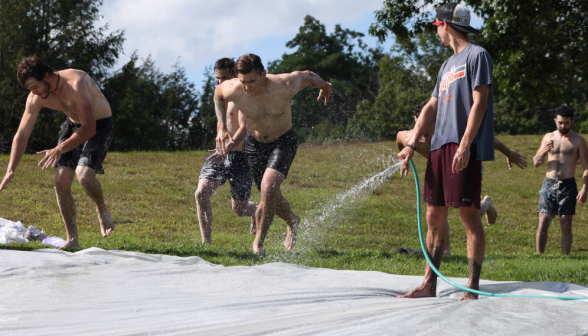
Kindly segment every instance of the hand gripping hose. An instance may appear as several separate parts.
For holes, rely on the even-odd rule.
[[[546,298],[566,300],[586,300],[588,297],[570,297],[548,296],[513,295],[511,294],[501,294],[485,292],[468,288],[460,285],[454,282],[443,275],[439,271],[433,264],[426,250],[422,233],[421,217],[420,194],[419,182],[416,169],[412,159],[409,160],[415,180],[417,199],[417,216],[418,228],[420,243],[424,255],[431,269],[442,279],[449,284],[459,289],[476,294],[480,295],[498,297],[508,297],[531,298]]]

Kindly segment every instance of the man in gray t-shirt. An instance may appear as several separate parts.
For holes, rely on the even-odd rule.
[[[469,267],[469,288],[478,290],[482,263],[485,249],[485,234],[479,214],[481,189],[481,161],[494,160],[493,107],[492,82],[492,59],[484,49],[470,41],[468,33],[479,33],[470,26],[470,11],[464,6],[457,3],[449,3],[437,8],[436,22],[434,22],[443,47],[451,46],[455,54],[445,61],[439,72],[435,89],[430,100],[423,109],[410,140],[398,156],[408,162],[414,153],[417,140],[435,124],[435,132],[432,138],[431,147],[425,178],[424,199],[428,205],[427,214],[428,231],[426,244],[428,253],[435,267],[439,268],[445,247],[447,234],[446,221],[449,207],[458,207],[467,235],[467,251]],[[435,297],[437,276],[427,263],[425,277],[421,285],[400,298]],[[477,294],[467,292],[459,301],[477,299]]]

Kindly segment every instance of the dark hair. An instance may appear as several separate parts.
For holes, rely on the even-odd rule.
[[[235,71],[234,66],[235,68],[235,63],[234,58],[222,58],[218,60],[217,60],[214,66],[214,70],[228,70],[233,75]]]
[[[555,119],[559,115],[563,117],[570,117],[572,121],[574,119],[574,115],[576,112],[573,108],[566,104],[562,104],[562,105],[554,109],[555,114],[554,115]]]
[[[425,101],[416,106],[415,107],[413,112],[415,117],[416,118],[418,119],[420,115],[422,110],[427,103],[427,101]]]
[[[254,70],[260,75],[265,70],[260,57],[254,54],[247,54],[238,58],[235,64],[235,69],[237,73],[242,74],[247,74]]]
[[[33,78],[39,81],[43,81],[46,73],[53,75],[54,71],[50,66],[46,64],[37,56],[30,56],[22,59],[18,66],[17,77],[21,85],[21,86],[25,87],[26,82],[30,79]]]

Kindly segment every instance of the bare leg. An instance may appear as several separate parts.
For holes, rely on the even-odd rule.
[[[572,225],[573,215],[566,215],[564,216],[560,216],[560,224],[562,231],[562,236],[561,243],[562,251],[563,255],[567,256],[571,252],[572,240],[573,240],[572,235]]]
[[[198,188],[195,194],[197,208],[197,212],[202,240],[202,243],[212,244],[211,243],[212,219],[213,221],[211,204],[210,200],[217,188],[221,185],[220,180],[203,178],[199,180]]]
[[[445,247],[445,240],[447,236],[447,220],[448,208],[441,206],[436,206],[428,205],[427,212],[427,220],[428,228],[426,242],[427,252],[431,260],[436,268],[439,269]],[[435,297],[436,295],[437,276],[430,267],[428,263],[426,263],[426,270],[423,282],[415,289],[404,295],[398,296],[398,298],[408,298],[431,297]]]
[[[476,206],[472,205],[471,207],[463,207],[459,208],[462,221],[466,230],[467,240],[467,252],[469,268],[469,279],[467,287],[472,289],[479,290],[479,282],[482,264],[484,258],[485,246],[485,235],[478,209]],[[470,300],[474,300],[478,298],[477,294],[466,292],[460,301]]]
[[[55,168],[55,179],[57,202],[65,225],[67,237],[66,242],[61,248],[69,248],[78,249],[80,248],[77,231],[76,218],[76,210],[75,203],[71,189],[74,177],[74,170],[68,167],[63,166]]]
[[[485,215],[488,226],[496,223],[497,215],[497,211],[495,207],[492,202],[490,197],[486,195],[482,201],[481,202],[481,206],[479,210],[480,215],[481,217]]]
[[[251,221],[250,234],[255,235],[257,230],[256,223],[255,215],[257,207],[254,203],[247,200],[243,201],[239,201],[232,198],[232,206],[233,210],[239,217],[246,216],[251,217]]]
[[[447,256],[451,256],[450,242],[449,237],[449,224],[447,220],[446,222],[446,230],[447,234],[446,241],[446,245],[444,255]]]
[[[553,216],[546,213],[540,212],[539,215],[539,224],[538,229],[536,235],[536,252],[541,254],[545,252],[545,249],[548,237],[548,230],[550,226]]]
[[[109,236],[114,230],[115,226],[113,221],[111,218],[109,210],[104,201],[103,192],[100,183],[96,177],[95,169],[83,166],[78,166],[76,170],[76,174],[79,182],[84,188],[88,196],[93,200],[96,205],[96,209],[98,216],[103,237]]]
[[[257,231],[253,246],[253,250],[256,254],[263,255],[263,246],[264,240],[276,214],[284,220],[288,226],[288,231],[284,245],[287,250],[291,250],[295,246],[298,226],[300,221],[300,217],[293,213],[288,202],[281,194],[280,187],[285,179],[285,175],[272,168],[266,168],[261,185],[261,199],[256,212]]]

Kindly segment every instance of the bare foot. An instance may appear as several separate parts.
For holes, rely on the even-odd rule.
[[[487,222],[488,226],[496,223],[497,217],[497,211],[491,200],[490,196],[485,196],[484,201],[488,203],[488,208],[485,215]]]
[[[284,244],[284,248],[285,246],[286,250],[291,251],[294,247],[296,243],[297,237],[297,232],[300,222],[300,218],[298,215],[294,215],[295,219],[292,224],[288,223],[287,235]]]
[[[82,247],[80,247],[78,239],[74,238],[73,238],[69,240],[68,240],[62,245],[60,249],[79,249]]]
[[[109,211],[107,211],[101,214],[98,214],[101,230],[103,237],[106,237],[110,235],[114,231],[115,227],[115,226],[112,219],[111,218]]]
[[[261,247],[256,248],[254,244],[253,250],[254,254],[255,254],[261,257],[265,256],[265,252],[263,248]]]
[[[458,301],[462,302],[460,301],[477,300],[479,295],[471,293],[470,292],[466,292],[463,297],[458,300]]]
[[[413,298],[432,297],[436,297],[436,291],[431,288],[431,286],[427,286],[427,282],[423,282],[420,286],[408,293],[403,295],[397,296],[397,298]]]
[[[256,222],[255,215],[253,216],[251,216],[251,222],[250,233],[251,235],[255,235],[257,232]]]

